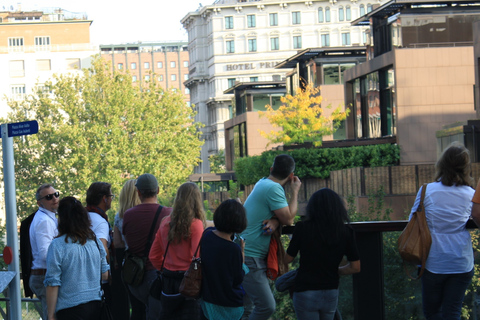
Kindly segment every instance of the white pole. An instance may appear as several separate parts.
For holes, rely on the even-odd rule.
[[[8,124],[1,124],[1,133],[3,153],[3,168],[5,195],[6,215],[7,246],[9,246],[12,250],[13,256],[12,263],[8,265],[8,270],[16,272],[15,276],[9,285],[10,311],[8,316],[9,320],[17,320],[22,319],[21,306],[19,260],[18,238],[17,225],[16,194],[13,143],[13,138],[8,136]]]

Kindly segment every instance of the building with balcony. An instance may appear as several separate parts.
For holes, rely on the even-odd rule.
[[[98,48],[90,44],[90,26],[92,21],[87,19],[86,14],[72,14],[61,9],[56,9],[51,12],[34,11],[30,12],[16,11],[8,11],[0,12],[0,69],[5,71],[0,75],[0,95],[9,99],[18,100],[24,99],[27,94],[32,94],[34,90],[41,89],[46,81],[51,79],[54,74],[69,73],[80,73],[82,68],[91,66],[91,56],[98,53]],[[0,103],[0,116],[5,117],[10,109],[6,100],[2,99]]]
[[[145,82],[153,80],[152,77],[155,77],[159,84],[164,88],[177,90],[185,95],[185,100],[190,104],[189,89],[182,84],[189,79],[189,56],[186,42],[150,42],[146,43],[123,44],[109,45],[100,45],[100,49],[101,57],[110,63],[112,70],[129,72],[134,82]]]
[[[237,83],[256,82],[277,82],[286,78],[287,70],[275,69],[275,66],[305,48],[320,47],[324,48],[335,47],[354,47],[366,44],[368,26],[351,26],[351,21],[371,11],[378,5],[378,1],[362,0],[353,2],[347,0],[315,1],[305,1],[293,0],[287,2],[278,0],[245,1],[230,0],[218,0],[211,5],[200,7],[197,11],[188,13],[181,21],[188,33],[188,46],[190,55],[189,78],[184,84],[190,89],[191,101],[197,112],[196,120],[204,124],[202,139],[205,141],[201,154],[202,164],[195,169],[195,173],[209,173],[208,155],[216,154],[220,149],[225,149],[227,142],[225,123],[230,117],[232,106],[232,95],[225,92]],[[249,135],[260,137],[259,132],[248,132]],[[233,121],[228,124],[240,125],[239,121]],[[247,147],[245,156],[250,155]]]
[[[393,136],[401,147],[401,165],[435,163],[437,156],[437,148],[436,132],[455,122],[465,122],[476,117],[474,105],[475,71],[474,66],[479,63],[474,58],[473,33],[474,22],[480,20],[480,7],[477,1],[411,1],[393,0],[352,22],[353,26],[370,25],[371,35],[367,51],[367,61],[345,71],[344,75],[346,103],[353,109],[346,122],[347,139],[364,140]]]

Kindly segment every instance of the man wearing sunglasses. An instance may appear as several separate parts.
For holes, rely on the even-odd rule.
[[[43,184],[37,189],[36,196],[37,203],[39,208],[34,217],[29,230],[30,241],[33,257],[31,274],[29,284],[31,289],[40,300],[42,305],[43,319],[47,319],[46,289],[43,283],[45,278],[46,268],[46,259],[49,245],[57,234],[57,220],[56,215],[59,203],[59,193],[51,184]]]

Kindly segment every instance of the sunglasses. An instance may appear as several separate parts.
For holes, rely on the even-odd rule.
[[[57,192],[50,194],[48,194],[38,199],[39,200],[46,199],[48,201],[52,200],[54,198],[52,197],[59,198],[59,193],[57,190]]]

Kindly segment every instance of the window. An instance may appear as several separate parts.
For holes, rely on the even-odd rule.
[[[365,14],[365,7],[362,3],[360,6],[360,16],[366,15]]]
[[[9,51],[13,51],[17,52],[19,51],[23,51],[24,41],[24,39],[22,38],[8,38],[8,41]]]
[[[136,63],[131,63],[131,67],[130,65],[131,69],[136,69],[137,66]]]
[[[298,11],[294,12],[292,12],[292,24],[301,24],[301,13]]]
[[[11,88],[12,94],[12,98],[15,100],[23,100],[25,97],[26,90],[25,89],[25,85],[12,85]]]
[[[132,82],[136,82],[137,80],[137,76],[132,76]]]
[[[270,26],[278,26],[278,13],[271,13],[269,14],[270,22]]]
[[[351,21],[351,8],[350,6],[346,6],[346,19],[347,21]]]
[[[234,40],[230,40],[226,41],[226,52],[229,53],[234,53],[235,51],[235,49]]]
[[[325,21],[327,22],[331,22],[330,9],[331,8],[327,7],[325,9]]]
[[[49,36],[45,36],[43,37],[35,37],[34,41],[35,45],[35,50],[38,51],[42,51],[49,50],[50,46],[50,38]]]
[[[271,50],[279,50],[279,38],[277,37],[273,37],[275,38],[271,38]]]
[[[293,45],[294,49],[298,49],[302,48],[302,37],[300,36],[294,36],[293,39]]]
[[[189,75],[188,74],[184,74],[184,80],[188,80],[189,79]]]
[[[123,70],[123,63],[118,63],[117,66],[118,70]]]
[[[234,28],[233,21],[233,16],[229,16],[225,17],[225,28],[228,29],[232,29]]]
[[[250,82],[258,82],[258,77],[250,77]]]
[[[228,88],[230,88],[234,86],[236,81],[236,79],[234,78],[229,78],[228,81]]]
[[[146,75],[144,78],[145,81],[150,81],[150,75]]]
[[[367,13],[371,12],[373,9],[372,5],[371,4],[367,4]]]
[[[150,63],[148,62],[144,62],[144,67],[145,69],[149,69],[150,67]]]
[[[249,52],[256,52],[257,50],[257,44],[256,39],[248,39],[248,48]]]
[[[163,81],[163,75],[159,75],[158,80],[159,81]]]
[[[80,59],[76,58],[78,59],[72,58],[74,59],[66,59],[67,66],[67,70],[79,70],[81,67],[80,63]]]
[[[330,45],[330,43],[329,34],[322,34],[321,37],[321,41],[322,47],[329,47]]]
[[[324,15],[323,8],[320,7],[318,10],[318,21],[319,23],[323,23],[324,21]]]
[[[350,42],[350,33],[342,33],[342,45],[348,45],[352,44]]]
[[[157,62],[157,68],[163,68],[163,62]]]
[[[175,61],[171,61],[170,64],[171,68],[175,68],[176,66],[176,62]]]
[[[176,81],[176,74],[172,74],[171,77],[171,81]]]
[[[248,28],[252,28],[256,27],[256,16],[254,15],[247,15],[247,26]]]
[[[363,33],[362,31],[363,40],[363,44],[367,44],[368,32],[369,31],[364,31]]]
[[[9,65],[10,77],[23,77],[25,76],[24,61],[22,60],[14,60],[9,62]]]
[[[37,67],[37,71],[50,71],[51,69],[51,60],[49,59],[40,59],[36,61]]]
[[[190,92],[189,88],[185,88],[185,94],[190,94]]]
[[[339,21],[344,21],[344,10],[343,6],[340,6],[339,9]]]
[[[183,67],[188,67],[189,66],[189,62],[187,61],[183,61]]]

